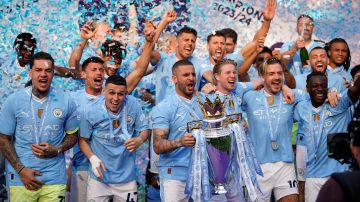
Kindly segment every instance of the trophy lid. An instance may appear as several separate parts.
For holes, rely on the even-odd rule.
[[[223,100],[225,101],[221,101],[221,100],[218,94],[217,93],[215,100],[212,102],[209,98],[207,94],[203,103],[198,98],[198,102],[200,106],[205,121],[208,120],[211,122],[218,119],[224,119],[225,117],[225,103],[226,99]]]

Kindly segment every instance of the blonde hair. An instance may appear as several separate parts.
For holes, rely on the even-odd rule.
[[[263,62],[263,63],[260,67],[259,71],[261,76],[265,76],[267,72],[267,69],[268,65],[275,64],[279,64],[283,69],[283,66],[280,60],[275,57],[271,57],[269,58]]]

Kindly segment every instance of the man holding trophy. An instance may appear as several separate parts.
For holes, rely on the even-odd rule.
[[[244,201],[248,199],[255,201],[257,197],[256,189],[259,189],[256,180],[256,174],[263,175],[260,166],[257,162],[252,142],[243,129],[244,122],[241,107],[242,96],[247,91],[259,88],[263,85],[261,81],[255,81],[247,83],[238,83],[237,78],[236,63],[231,60],[223,60],[216,63],[213,70],[215,86],[209,86],[205,87],[204,92],[215,91],[207,95],[201,94],[199,102],[203,115],[203,120],[193,123],[188,123],[188,128],[197,137],[195,146],[190,163],[189,177],[187,181],[187,187],[186,192],[190,193],[195,202],[201,197],[201,201],[207,201],[206,195],[199,196],[196,182],[202,181],[198,186],[202,188],[202,192],[208,186],[212,191],[211,201]],[[212,186],[209,187],[205,179],[197,180],[198,171],[197,167],[203,167],[195,164],[200,161],[205,161],[206,163],[201,170],[200,176],[207,175]],[[197,150],[204,151],[204,154],[198,154]]]
[[[188,177],[188,168],[192,147],[195,143],[195,139],[191,134],[186,132],[186,127],[188,122],[199,120],[202,118],[200,107],[196,104],[197,98],[194,94],[194,90],[196,79],[196,75],[194,67],[192,63],[186,60],[179,60],[172,66],[172,79],[175,85],[175,92],[169,95],[153,109],[152,117],[151,117],[153,125],[152,126],[154,134],[154,149],[156,153],[160,154],[158,165],[160,179],[161,197],[162,201],[188,201],[190,197],[189,195],[185,194],[185,182]]]

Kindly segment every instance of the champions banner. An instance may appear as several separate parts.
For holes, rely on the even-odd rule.
[[[142,33],[144,18],[152,19],[158,22],[166,10],[175,10],[178,15],[177,20],[169,25],[165,31],[175,33],[182,25],[187,25],[197,29],[199,36],[196,52],[200,56],[206,51],[206,38],[212,31],[227,27],[232,28],[238,32],[238,47],[240,48],[250,41],[263,20],[261,11],[265,8],[266,0],[251,1],[247,0],[174,0],[170,1],[162,0],[81,0],[77,1],[67,0],[1,0],[0,5],[0,52],[13,52],[12,45],[16,36],[22,32],[32,32],[38,41],[38,50],[46,51],[52,54],[58,66],[66,66],[73,48],[80,39],[79,26],[87,20],[98,19],[106,19],[112,26],[116,23],[123,23],[126,27],[129,22],[127,11],[130,3],[136,5],[139,33]],[[284,42],[297,38],[296,27],[297,16],[304,13],[313,17],[315,21],[315,29],[314,38],[327,42],[333,38],[338,37],[346,39],[350,47],[352,58],[352,66],[360,63],[359,57],[360,53],[360,16],[359,12],[360,6],[359,1],[347,0],[340,1],[328,0],[278,0],[276,14],[266,40],[266,45],[270,46],[276,42]]]

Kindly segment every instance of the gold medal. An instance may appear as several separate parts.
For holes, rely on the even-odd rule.
[[[113,128],[115,128],[115,129],[119,127],[120,125],[120,123],[118,119],[116,119],[112,121]]]
[[[39,108],[37,112],[38,119],[39,118],[41,118],[43,113],[43,109]]]
[[[230,108],[234,108],[234,101],[233,100],[229,100],[229,106]]]
[[[277,141],[271,141],[271,145],[273,150],[278,150],[279,146]]]
[[[14,77],[14,80],[18,80],[17,81],[22,79],[22,78],[19,73],[16,73]]]
[[[267,96],[267,99],[268,105],[272,106],[273,105],[275,100],[274,97],[275,96],[270,95],[272,96]]]
[[[320,120],[320,114],[313,114],[313,121],[315,122]]]

